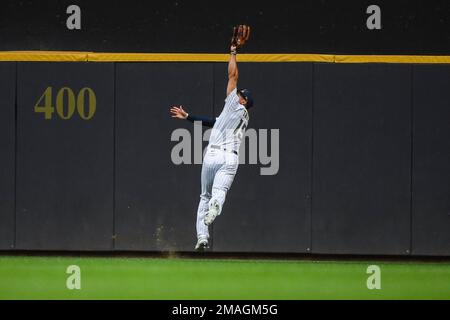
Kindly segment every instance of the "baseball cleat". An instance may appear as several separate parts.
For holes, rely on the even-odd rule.
[[[204,221],[205,225],[209,226],[210,225],[212,224],[218,215],[219,211],[219,204],[216,202],[210,206],[209,210],[205,217]]]
[[[195,247],[195,250],[198,251],[204,251],[209,248],[208,245],[208,240],[204,238],[200,238],[202,239],[198,239],[198,241]]]

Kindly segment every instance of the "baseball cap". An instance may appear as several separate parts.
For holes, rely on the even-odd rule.
[[[248,108],[252,107],[254,102],[253,99],[252,95],[250,91],[251,90],[245,89],[240,89],[236,91],[241,94],[247,102],[247,108]]]

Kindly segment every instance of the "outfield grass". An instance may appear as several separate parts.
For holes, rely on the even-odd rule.
[[[362,262],[253,260],[154,258],[34,257],[0,256],[0,299],[450,299],[450,263],[384,262]],[[69,265],[78,265],[81,270],[81,290],[68,290],[65,282],[69,276],[65,271]],[[369,276],[366,272],[369,265],[378,265],[381,269],[381,290],[367,290],[366,281]]]

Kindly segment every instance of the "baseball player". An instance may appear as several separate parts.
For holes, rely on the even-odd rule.
[[[173,118],[184,119],[191,121],[202,121],[202,124],[212,128],[208,146],[203,161],[201,176],[201,189],[200,202],[198,207],[196,227],[198,240],[194,250],[202,251],[208,248],[209,232],[208,228],[221,213],[227,192],[230,188],[237,170],[239,161],[238,151],[249,121],[248,109],[253,106],[253,99],[249,89],[237,89],[238,71],[236,59],[237,49],[243,46],[250,36],[250,27],[243,25],[234,28],[230,51],[230,57],[228,67],[228,77],[227,94],[224,107],[220,115],[215,119],[210,119],[206,117],[190,115],[180,106],[172,106],[170,112]]]

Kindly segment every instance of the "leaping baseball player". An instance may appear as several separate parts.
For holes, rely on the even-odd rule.
[[[215,120],[207,117],[190,115],[182,106],[172,106],[170,112],[173,118],[184,119],[191,121],[202,121],[203,126],[213,127],[203,162],[201,176],[201,192],[197,215],[196,227],[198,240],[194,250],[203,251],[208,248],[209,234],[208,228],[221,213],[227,193],[231,186],[238,168],[239,160],[238,152],[249,120],[248,110],[253,106],[253,99],[249,89],[237,89],[238,73],[236,58],[237,50],[245,44],[250,35],[250,26],[240,25],[233,28],[233,35],[231,40],[230,57],[228,65],[228,75],[227,94],[224,107],[220,115]]]

